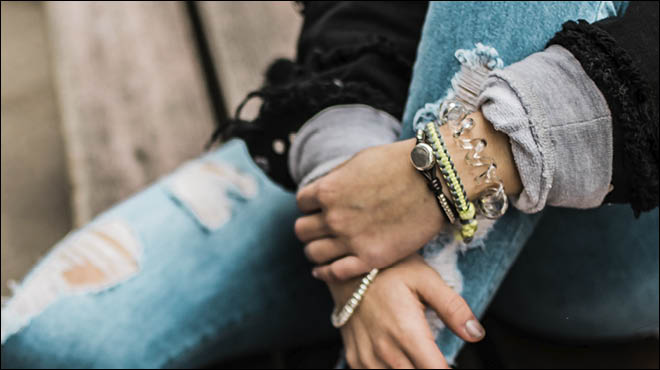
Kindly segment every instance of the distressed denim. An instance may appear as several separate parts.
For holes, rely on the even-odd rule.
[[[293,221],[299,216],[294,197],[269,181],[251,160],[242,141],[231,141],[221,148],[189,164],[98,217],[93,223],[67,237],[32,270],[2,311],[2,367],[38,368],[43,367],[95,368],[113,367],[192,367],[254,351],[284,348],[338,335],[328,322],[333,303],[324,285],[310,277],[311,266],[303,257],[302,246],[293,233]],[[621,338],[657,330],[658,210],[635,221],[628,207],[614,206],[588,211],[549,209],[542,214],[526,215],[513,210],[498,221],[480,249],[471,250],[458,258],[458,267],[463,277],[463,295],[477,313],[482,314],[507,273],[511,271],[493,308],[517,324],[545,334],[569,338]],[[403,127],[408,127],[417,107],[443,96],[458,65],[453,58],[454,51],[481,42],[496,47],[507,64],[540,50],[564,20],[582,18],[593,20],[612,14],[616,8],[609,3],[542,4],[434,3],[429,9]],[[89,253],[116,251],[118,243],[127,254],[111,257],[115,265],[103,266],[100,282],[74,288],[60,276],[81,263],[102,263]],[[444,354],[452,361],[463,343],[445,329],[436,340]],[[33,303],[21,312],[18,303]],[[513,264],[526,242],[518,263]]]
[[[184,166],[172,174],[101,215],[89,225],[64,239],[34,268],[2,310],[2,368],[137,368],[194,367],[256,351],[284,349],[338,336],[329,321],[333,303],[325,285],[311,277],[311,266],[304,257],[303,248],[293,232],[294,221],[300,215],[293,195],[271,182],[252,161],[243,142],[234,139],[215,151]],[[38,312],[33,313],[25,326],[16,326],[21,320],[11,310],[24,308],[23,302],[37,303],[49,289],[49,283],[61,278],[52,267],[63,256],[73,259],[77,253],[65,253],[67,249],[85,247],[88,254],[95,241],[83,234],[98,231],[121,244],[142,251],[135,254],[139,265],[136,272],[111,285],[99,286],[92,284],[74,292],[63,290]]]
[[[507,273],[512,270],[493,307],[495,312],[512,323],[539,334],[573,341],[623,339],[658,333],[658,209],[635,221],[629,206],[603,206],[597,209],[583,211],[553,208],[531,215],[512,209],[496,223],[483,242],[483,248],[470,250],[458,257],[458,268],[462,276],[462,294],[475,313],[481,316],[489,305]],[[457,49],[473,49],[476,42],[495,48],[507,66],[543,49],[548,40],[569,20],[585,19],[591,22],[625,11],[626,2],[600,2],[434,2],[430,5],[419,46],[403,122],[402,138],[413,137],[412,123],[415,113],[427,103],[434,102],[447,95],[451,79],[459,70],[460,65],[453,55]],[[436,342],[449,361],[453,361],[464,342],[444,328],[437,337]],[[528,245],[518,263],[514,264],[524,245]]]

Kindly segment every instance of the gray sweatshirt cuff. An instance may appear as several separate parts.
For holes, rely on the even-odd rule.
[[[612,174],[613,146],[611,114],[604,97],[573,55],[561,46],[554,45],[504,69],[492,72],[483,87],[479,102],[483,114],[493,125],[496,130],[506,133],[510,139],[513,155],[524,189],[518,198],[513,200],[514,207],[529,213],[541,211],[546,205],[576,208],[591,208],[599,206],[609,191]]]
[[[320,112],[307,121],[296,134],[289,152],[288,167],[294,181],[301,187],[324,175],[347,160],[360,151],[366,148],[395,142],[400,134],[401,128],[400,122],[386,112],[378,110],[366,105],[356,104],[331,106]]]

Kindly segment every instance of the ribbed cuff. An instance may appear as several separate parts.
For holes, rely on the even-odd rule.
[[[611,115],[604,97],[570,52],[559,46],[552,46],[542,52],[537,53],[504,69],[492,72],[484,86],[479,100],[483,114],[493,125],[496,130],[506,133],[510,137],[512,151],[523,186],[523,191],[517,199],[512,199],[514,206],[524,212],[532,213],[540,211],[547,205],[575,208],[591,208],[599,206],[609,191],[612,174],[613,145]]]
[[[301,187],[326,174],[360,151],[369,147],[388,144],[396,141],[401,130],[401,124],[395,118],[385,112],[366,105],[351,104],[333,106],[318,113],[305,123],[297,133],[289,152],[288,162],[289,170],[293,179]]]

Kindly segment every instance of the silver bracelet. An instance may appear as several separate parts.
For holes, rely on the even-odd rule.
[[[379,271],[378,269],[372,269],[362,280],[359,286],[345,305],[340,309],[336,306],[331,316],[332,325],[336,328],[340,328],[346,324],[360,303],[365,293],[375,278]]]

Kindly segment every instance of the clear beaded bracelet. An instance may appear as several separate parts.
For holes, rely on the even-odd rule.
[[[332,325],[336,328],[340,328],[345,325],[353,314],[363,298],[368,288],[375,278],[379,271],[378,269],[372,269],[362,280],[359,286],[345,305],[340,309],[336,306],[331,315],[331,319]]]
[[[467,151],[465,159],[468,164],[474,167],[487,167],[484,171],[475,178],[476,185],[485,185],[486,187],[477,195],[476,200],[477,209],[482,216],[491,219],[496,219],[502,216],[508,208],[508,198],[505,192],[503,183],[496,173],[497,165],[492,157],[484,156],[483,152],[487,145],[487,140],[480,138],[469,139],[460,137],[465,133],[470,131],[474,126],[474,120],[467,117],[470,113],[460,101],[454,99],[450,99],[442,102],[438,111],[438,125],[448,124],[452,131],[452,136],[459,147]]]

